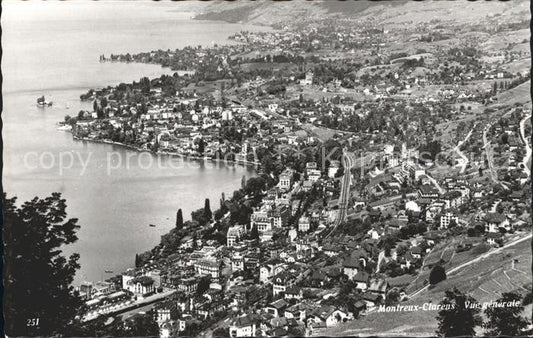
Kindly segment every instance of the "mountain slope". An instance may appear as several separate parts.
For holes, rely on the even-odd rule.
[[[451,21],[461,24],[468,24],[477,20],[490,19],[506,20],[512,18],[516,20],[517,16],[529,19],[529,1],[521,0],[506,2],[494,2],[432,1],[417,2],[404,0],[388,1],[341,1],[337,0],[325,1],[307,1],[303,0],[279,1],[264,0],[262,1],[218,1],[207,4],[195,18],[201,20],[218,20],[235,23],[242,23],[262,25],[280,25],[313,19],[338,18],[371,19],[387,24],[414,24],[433,21],[432,20]]]

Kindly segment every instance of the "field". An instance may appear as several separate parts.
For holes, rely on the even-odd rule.
[[[456,115],[457,120],[450,120],[436,125],[437,133],[440,133],[440,136],[436,137],[444,144],[445,148],[452,149],[457,145],[457,139],[455,135],[458,126],[461,121],[467,124],[477,118],[474,114],[471,114],[466,116],[462,115]]]
[[[332,138],[337,132],[337,131],[331,129],[320,127],[315,126],[310,124],[306,124],[302,126],[302,128],[323,142],[324,142]]]
[[[532,81],[528,81],[516,87],[497,95],[498,101],[493,106],[499,106],[503,105],[511,107],[515,104],[526,104],[531,102],[530,89],[530,82]]]
[[[259,70],[266,70],[281,71],[279,70],[293,71],[297,66],[294,65],[289,63],[281,63],[259,62],[254,62],[252,63],[244,63],[240,65],[240,68],[245,71],[250,72],[248,71]]]
[[[531,247],[530,239],[507,248],[475,263],[467,266],[448,276],[448,279],[438,284],[432,289],[427,289],[401,305],[421,305],[425,303],[438,304],[442,299],[445,290],[455,287],[471,295],[479,302],[493,301],[499,298],[501,293],[516,290],[525,295],[526,290],[531,290],[531,279],[529,273],[532,262],[530,253]],[[380,312],[374,311],[367,314],[362,318],[328,330],[314,332],[315,335],[340,336],[352,335],[367,336],[433,336],[437,327],[436,311],[426,310],[428,311],[404,312]],[[452,265],[459,266],[462,259]]]
[[[510,63],[505,65],[504,69],[508,71],[513,74],[520,72],[521,74],[525,74],[529,69],[531,65],[531,61],[528,57],[528,59],[521,59]]]
[[[346,89],[346,91],[334,91],[336,92],[328,91],[324,91],[320,88],[316,86],[307,86],[295,85],[287,88],[287,95],[292,98],[298,98],[301,93],[304,100],[312,99],[316,100],[325,98],[330,99],[336,96],[342,95],[343,97],[350,98],[356,101],[363,101],[374,100],[374,97],[372,95],[368,96],[364,95],[364,94],[353,89]]]

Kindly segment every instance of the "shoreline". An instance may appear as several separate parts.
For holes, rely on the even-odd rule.
[[[261,167],[260,163],[256,162],[244,161],[238,161],[219,159],[221,158],[203,157],[162,151],[154,152],[146,149],[142,149],[134,146],[114,141],[93,139],[86,137],[79,137],[73,135],[73,139],[77,141],[85,141],[98,144],[116,145],[139,153],[146,152],[150,153],[154,155],[160,155],[172,157],[179,157],[184,160],[193,161],[204,161],[208,160],[217,163],[222,163],[230,165],[240,165],[244,167],[252,167],[258,172],[260,171]]]

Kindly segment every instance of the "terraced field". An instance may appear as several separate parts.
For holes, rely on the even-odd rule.
[[[526,240],[515,245],[504,249],[486,258],[459,270],[432,289],[426,290],[410,300],[402,303],[402,305],[421,305],[425,303],[437,304],[442,300],[445,290],[455,287],[471,295],[479,302],[486,302],[498,300],[502,292],[519,291],[524,295],[527,290],[531,290],[531,277],[526,271],[530,271],[532,262],[530,254],[531,246],[530,240]],[[362,318],[328,330],[315,332],[314,335],[341,336],[351,335],[368,336],[433,336],[437,327],[436,311],[396,312],[381,312],[373,311],[368,313]],[[480,328],[479,334],[484,333]]]

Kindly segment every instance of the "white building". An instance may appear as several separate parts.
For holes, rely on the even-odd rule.
[[[125,285],[125,289],[137,295],[144,295],[155,291],[154,280],[150,277],[146,276],[142,276],[131,278],[129,276],[123,275],[123,289]]]
[[[445,212],[440,218],[440,228],[448,228],[451,222],[455,220],[455,224],[458,224],[458,217],[453,214],[454,213],[449,212]]]
[[[233,247],[239,240],[244,233],[245,232],[244,225],[236,225],[229,228],[227,234],[227,246],[229,247]]]
[[[320,170],[316,169],[310,169],[306,171],[308,172],[307,173],[309,181],[314,182],[318,181],[320,179],[321,175],[321,174]]]
[[[286,169],[279,177],[279,187],[284,190],[290,190],[292,186],[292,179],[293,173],[291,169]]]
[[[310,227],[310,221],[309,217],[305,216],[301,216],[298,221],[298,231],[302,232],[306,232],[309,231]]]
[[[334,160],[333,161],[332,160],[328,169],[328,177],[333,178],[334,178],[340,168],[340,161]]]
[[[232,338],[239,337],[252,337],[256,335],[256,325],[250,316],[246,315],[246,316],[239,317],[233,321],[231,323],[229,327],[229,333]]]
[[[220,266],[216,261],[206,260],[199,260],[195,265],[195,271],[200,274],[208,275],[212,275],[210,276],[215,279],[219,278],[220,272]]]

